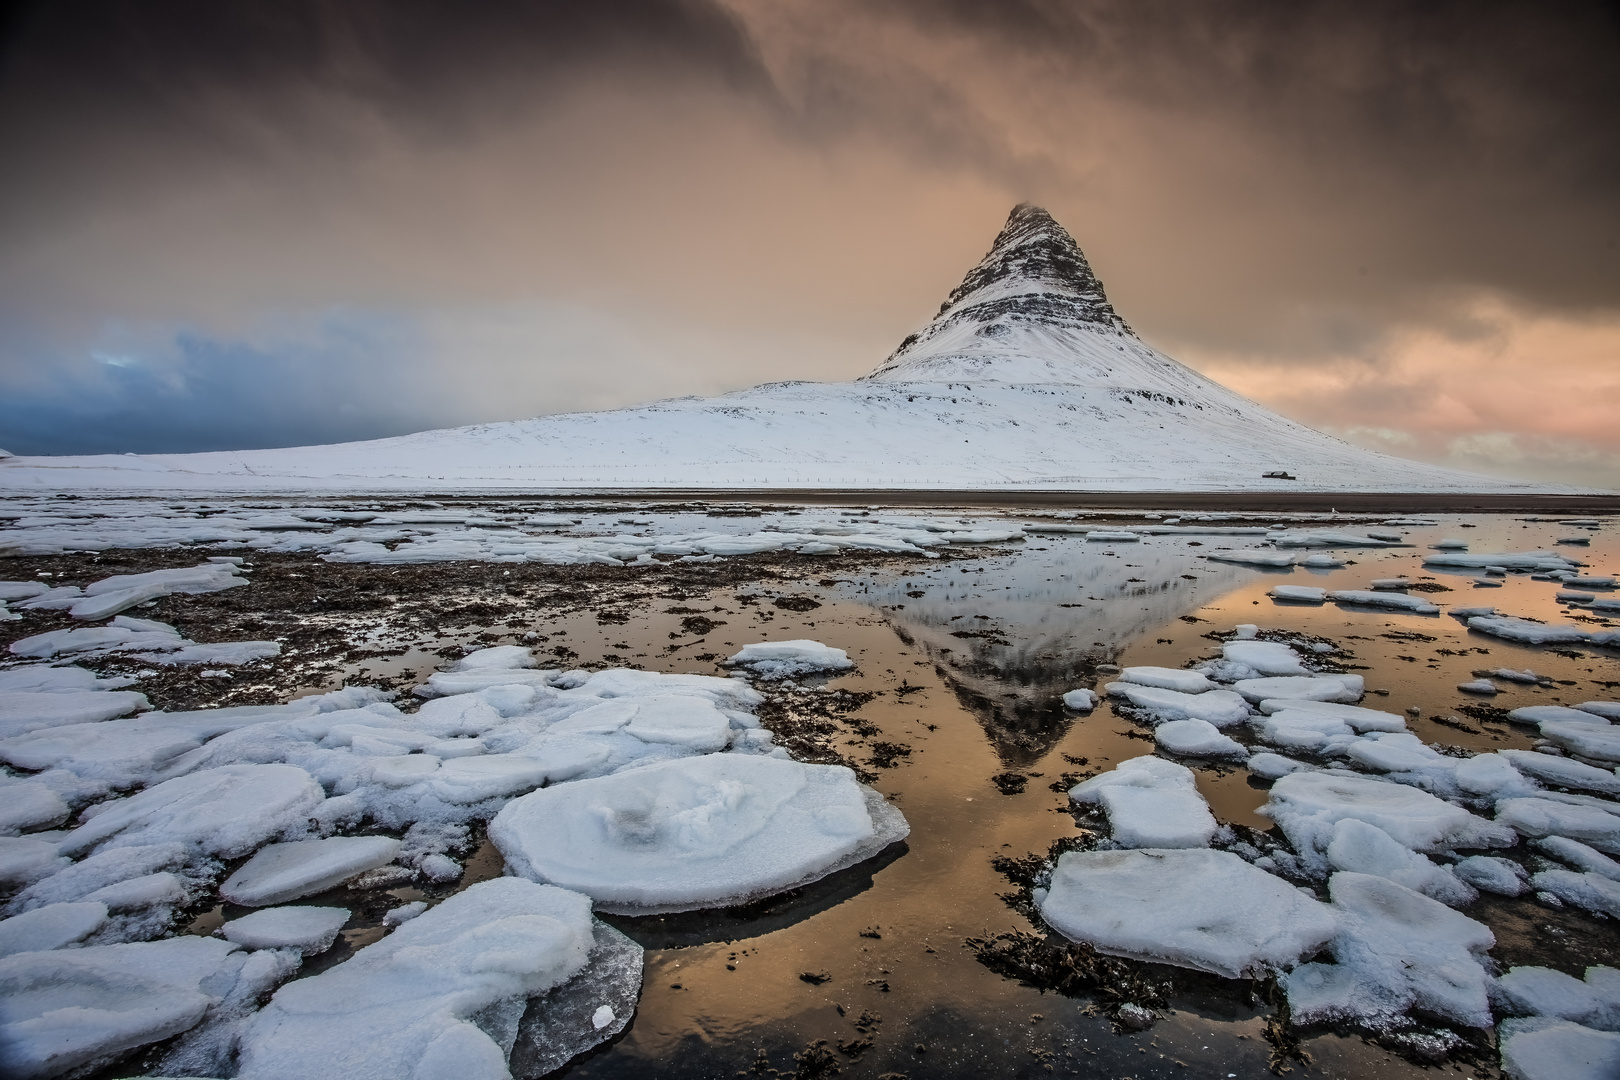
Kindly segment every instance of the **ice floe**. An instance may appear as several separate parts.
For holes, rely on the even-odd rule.
[[[99,902],[73,902],[48,905],[0,920],[0,957],[22,952],[51,950],[78,943],[97,931],[106,923],[109,913],[107,904]]]
[[[1199,719],[1183,719],[1166,722],[1154,728],[1155,743],[1168,752],[1190,757],[1221,758],[1248,758],[1248,749],[1206,721]]]
[[[1280,569],[1291,568],[1297,560],[1297,555],[1287,552],[1245,549],[1212,552],[1204,556],[1211,561],[1238,564],[1270,569]]]
[[[795,677],[816,672],[843,671],[854,667],[845,651],[815,641],[802,639],[778,642],[755,643],[744,646],[726,661],[728,665],[748,668],[760,677],[777,679]]]
[[[1147,666],[1125,667],[1118,678],[1124,682],[1172,690],[1186,694],[1199,694],[1215,688],[1215,684],[1202,674],[1191,670]]]
[[[509,1077],[508,1060],[530,999],[566,982],[587,965],[595,940],[589,899],[578,894],[512,877],[483,882],[455,895],[320,975],[287,984],[242,1028],[240,1080],[267,1080],[291,1076],[402,1077],[480,1080]]]
[[[385,836],[361,836],[304,840],[263,846],[219,888],[221,897],[234,904],[252,907],[279,904],[323,891],[366,871],[392,862],[400,851],[401,841]]]
[[[1149,755],[1121,761],[1113,770],[1087,780],[1070,789],[1069,794],[1074,803],[1100,805],[1107,816],[1114,841],[1126,847],[1189,848],[1208,846],[1218,826],[1205,801],[1197,791],[1193,773],[1184,766]]]
[[[1439,606],[1424,600],[1398,592],[1379,590],[1335,590],[1327,593],[1327,599],[1336,603],[1408,611],[1419,614],[1437,614],[1440,610]]]
[[[1514,1080],[1608,1080],[1620,1073],[1620,1034],[1592,1029],[1568,1021],[1538,1017],[1504,1021],[1500,1027],[1499,1044],[1504,1072]]]
[[[351,915],[346,908],[306,906],[289,906],[264,909],[225,923],[219,931],[226,940],[251,949],[296,949],[304,955],[315,955],[326,951],[333,945],[339,932]]]
[[[1341,926],[1329,945],[1335,964],[1307,963],[1281,977],[1294,1019],[1303,1023],[1349,1021],[1375,1028],[1400,1027],[1409,1010],[1421,1010],[1469,1027],[1489,1027],[1492,1023],[1483,958],[1496,941],[1488,927],[1385,877],[1341,871],[1330,877],[1329,893]]]
[[[1100,952],[1190,967],[1235,979],[1285,969],[1322,947],[1338,930],[1338,920],[1329,907],[1231,853],[1211,850],[1151,849],[1147,850],[1067,852],[1057,860],[1048,890],[1037,899],[1043,919],[1067,937],[1092,944]]]
[[[769,756],[713,755],[649,765],[598,778],[551,786],[509,802],[490,823],[490,837],[506,858],[509,872],[587,893],[602,910],[630,912],[671,911],[735,905],[807,883],[874,855],[909,832],[902,816],[843,767],[805,764]]]
[[[1275,599],[1289,602],[1317,604],[1325,602],[1327,590],[1323,588],[1306,586],[1284,585],[1279,585],[1271,588],[1269,595]]]
[[[1510,616],[1477,616],[1467,619],[1467,625],[1471,630],[1518,643],[1535,645],[1569,643],[1581,643],[1587,641],[1592,635],[1571,625],[1550,625]]]
[[[1108,695],[1123,698],[1133,706],[1149,714],[1156,720],[1199,719],[1222,729],[1240,723],[1249,717],[1249,709],[1243,697],[1229,690],[1210,690],[1200,693],[1187,693],[1129,682],[1108,683],[1104,689]]]
[[[1513,828],[1481,818],[1460,807],[1411,786],[1339,772],[1296,772],[1274,782],[1267,804],[1258,811],[1277,823],[1306,864],[1324,873],[1328,864],[1327,850],[1339,820],[1354,819],[1376,826],[1401,845],[1421,853],[1439,853],[1461,848],[1509,847],[1518,842]]]
[[[226,968],[237,945],[188,935],[163,941],[26,952],[0,959],[0,1069],[19,1080],[88,1071],[133,1049],[195,1028],[222,996],[218,976],[234,974]]]

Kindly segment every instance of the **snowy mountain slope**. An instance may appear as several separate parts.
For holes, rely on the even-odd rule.
[[[15,458],[0,463],[0,488],[138,488],[163,490],[681,488],[1051,488],[1081,491],[1211,491],[1522,492],[1566,489],[1489,478],[1397,459],[1352,446],[1268,411],[1145,345],[1114,311],[1079,247],[1043,209],[1017,206],[989,254],[948,297],[938,316],[869,375],[852,383],[771,383],[714,398],[682,398],[606,412],[569,414],[328,446],[181,455]],[[1262,478],[1279,469],[1299,478],[1293,481]]]

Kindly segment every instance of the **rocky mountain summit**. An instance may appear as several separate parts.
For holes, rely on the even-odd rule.
[[[1179,491],[1508,492],[1564,490],[1554,485],[1505,481],[1398,459],[1357,447],[1278,415],[1143,343],[1112,307],[1100,281],[1071,235],[1042,208],[1016,206],[989,252],[947,297],[938,314],[866,377],[846,383],[774,382],[712,398],[682,398],[604,412],[566,414],[329,446],[202,454],[9,459],[0,463],[0,489],[295,490],[566,490],[808,488],[860,490],[890,488],[1175,492]]]
[[[976,336],[994,342],[1009,335],[1021,323],[1116,333],[1136,337],[1126,322],[1113,309],[1097,276],[1073,237],[1042,208],[1026,203],[1016,205],[989,252],[948,296],[934,321],[922,330],[908,336],[888,359],[867,378],[876,378],[902,366],[907,359],[931,355],[935,343],[953,330],[970,329]]]

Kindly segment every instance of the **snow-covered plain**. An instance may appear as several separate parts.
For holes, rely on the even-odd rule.
[[[1037,207],[1019,206],[983,261],[969,273],[937,316],[866,378],[850,383],[774,382],[714,398],[682,398],[607,412],[566,414],[339,445],[192,454],[8,458],[0,462],[0,490],[343,491],[593,490],[767,488],[1061,489],[1079,491],[1531,492],[1569,488],[1484,477],[1412,462],[1361,449],[1287,419],[1207,379],[1141,341],[1114,311],[1084,256],[1064,229]],[[1281,470],[1298,479],[1265,478]]]

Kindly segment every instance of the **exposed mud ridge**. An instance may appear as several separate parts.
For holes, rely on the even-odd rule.
[[[198,643],[273,639],[283,646],[279,657],[232,668],[227,677],[201,675],[202,666],[167,667],[113,653],[86,661],[103,675],[142,673],[140,686],[155,708],[171,710],[281,703],[294,693],[327,684],[368,661],[395,661],[421,642],[431,653],[419,667],[380,663],[381,670],[352,680],[387,691],[403,691],[423,680],[438,663],[488,645],[517,642],[533,646],[542,661],[565,667],[641,666],[625,658],[584,661],[563,641],[552,640],[549,623],[563,617],[592,612],[599,623],[612,624],[652,609],[701,598],[719,588],[746,585],[785,591],[831,571],[862,571],[912,564],[910,557],[865,552],[834,556],[763,554],[697,563],[664,560],[655,566],[559,565],[461,562],[392,566],[330,563],[308,554],[246,554],[248,585],[211,594],[166,596],[125,614],[170,623]],[[202,548],[122,551],[0,559],[0,581],[37,579],[82,586],[106,577],[194,564],[210,552]],[[86,625],[61,612],[30,612],[25,620],[0,624],[0,646],[45,631]],[[694,610],[682,629],[699,636],[724,623],[711,612]],[[807,597],[787,595],[787,610],[804,611]],[[691,659],[714,661],[714,654],[699,654]]]

